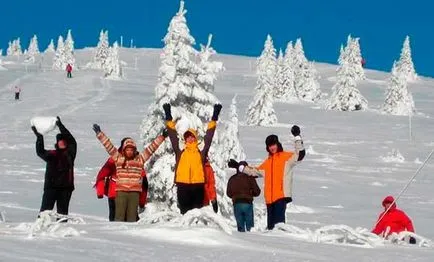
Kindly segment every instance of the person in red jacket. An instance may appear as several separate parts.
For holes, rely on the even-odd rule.
[[[204,167],[205,171],[205,181],[204,188],[205,186],[204,198],[204,202],[203,206],[207,206],[211,203],[213,209],[216,214],[218,211],[217,197],[216,193],[215,176],[214,170],[213,170],[211,165],[208,160],[207,160]]]
[[[94,186],[96,190],[97,196],[100,199],[104,197],[104,195],[108,197],[109,215],[109,221],[115,221],[115,209],[116,187],[116,168],[115,161],[110,157],[103,166],[97,175],[96,182]],[[140,195],[139,202],[139,207],[142,212],[146,204],[148,187],[148,183],[146,174],[143,170],[142,175],[143,179],[142,186],[142,191]],[[127,137],[121,140],[121,144],[118,150],[121,151],[126,140],[130,138]]]
[[[67,64],[66,68],[67,74],[67,78],[72,78],[72,65],[71,64]]]
[[[398,209],[395,202],[393,196],[388,196],[383,200],[382,204],[385,210],[385,211],[380,214],[375,227],[372,231],[372,233],[382,236],[386,238],[393,233],[398,233],[405,231],[414,232],[414,228],[411,219],[403,211]],[[415,245],[416,240],[412,237],[410,237],[410,243]]]

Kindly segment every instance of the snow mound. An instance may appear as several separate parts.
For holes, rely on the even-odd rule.
[[[37,131],[42,134],[45,134],[55,129],[56,125],[57,118],[55,117],[33,117],[30,121],[31,125],[36,127]]]
[[[415,164],[422,164],[423,162],[418,158],[417,157],[414,161]]]
[[[399,151],[400,150],[394,149],[385,156],[380,156],[380,158],[383,162],[390,163],[404,163],[405,159]]]
[[[4,211],[0,211],[0,223],[6,222],[6,218],[5,213]]]
[[[299,214],[312,214],[316,212],[311,208],[304,206],[296,205],[292,203],[291,203],[287,205],[286,213]]]
[[[166,226],[172,226],[184,228],[195,227],[213,227],[218,228],[231,236],[233,229],[229,220],[220,215],[216,214],[209,208],[206,207],[201,209],[194,209],[190,211],[183,215],[176,212],[170,211],[155,212],[153,208],[145,210],[145,214],[140,216],[141,217],[137,224],[158,224]]]
[[[312,145],[308,145],[310,146],[306,149],[306,153],[310,155],[321,155],[316,151],[314,150]]]
[[[376,181],[370,184],[373,186],[382,187],[383,187],[386,185],[380,182]]]

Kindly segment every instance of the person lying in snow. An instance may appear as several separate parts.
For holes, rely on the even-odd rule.
[[[121,152],[119,152],[109,139],[101,130],[99,125],[94,124],[92,129],[96,132],[97,137],[116,164],[116,175],[117,179],[116,184],[115,213],[115,221],[121,221],[134,222],[137,220],[138,212],[137,208],[139,204],[140,193],[142,192],[142,173],[146,162],[164,141],[167,136],[167,130],[164,130],[162,135],[159,136],[147,147],[141,153],[137,152],[137,148],[135,142],[130,138],[125,140]]]
[[[414,232],[414,228],[411,220],[406,214],[406,213],[396,207],[396,204],[393,196],[387,196],[382,203],[383,208],[384,206],[384,211],[380,214],[375,227],[372,231],[372,233],[379,235],[385,238],[389,236],[393,233],[398,233],[405,231]],[[416,244],[416,240],[414,237],[410,237],[409,244]]]
[[[165,118],[169,136],[176,157],[175,176],[175,183],[177,187],[177,194],[178,204],[181,214],[183,214],[195,208],[202,208],[204,203],[205,169],[204,170],[207,157],[216,128],[216,123],[222,107],[220,104],[215,104],[212,119],[209,123],[204,140],[204,147],[201,151],[198,147],[198,138],[197,131],[193,129],[188,129],[183,135],[185,142],[185,147],[182,151],[179,147],[179,140],[176,129],[176,124],[173,120],[171,112],[171,108],[170,104],[164,104],[163,107],[165,114]]]
[[[97,197],[102,199],[105,194],[108,198],[109,214],[109,221],[115,221],[115,209],[116,187],[116,166],[115,162],[111,156],[106,162],[98,173],[94,187],[96,189]],[[148,187],[148,182],[145,171],[143,169],[142,174],[143,181],[142,182],[142,192],[140,193],[139,206],[139,213],[143,212],[146,202]],[[121,144],[118,150],[119,153],[121,153],[123,149],[125,141],[132,138],[126,137],[121,140]]]
[[[267,208],[267,229],[272,230],[277,223],[285,223],[286,204],[292,202],[292,183],[293,177],[292,170],[296,163],[303,160],[305,155],[305,151],[300,134],[300,128],[294,125],[291,129],[294,139],[295,151],[284,151],[281,143],[276,135],[271,135],[267,137],[265,143],[268,156],[261,165],[255,168],[247,166],[241,165],[231,158],[229,163],[229,167],[237,168],[241,172],[254,176],[264,176],[264,195]]]
[[[237,225],[237,230],[240,232],[250,231],[251,228],[254,227],[253,199],[253,198],[259,196],[261,191],[254,177],[241,172],[236,168],[236,174],[231,177],[228,182],[226,192],[228,197],[232,199],[234,210],[234,215],[236,219]],[[241,161],[238,165],[248,166],[247,162]],[[230,165],[231,161],[227,164]]]

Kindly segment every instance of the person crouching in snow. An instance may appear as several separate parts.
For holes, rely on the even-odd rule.
[[[267,229],[272,230],[277,223],[285,223],[285,219],[286,205],[292,201],[292,185],[293,175],[292,171],[295,164],[303,159],[305,155],[305,150],[303,146],[303,142],[300,136],[300,128],[297,126],[292,126],[291,131],[294,137],[294,141],[295,151],[284,151],[281,143],[276,135],[271,135],[267,137],[265,143],[268,154],[268,158],[259,166],[255,168],[247,166],[241,165],[231,158],[229,165],[231,167],[236,168],[241,172],[255,176],[264,176],[264,194],[267,207]]]
[[[69,209],[69,204],[74,187],[74,163],[77,151],[77,144],[75,139],[70,132],[62,123],[59,117],[57,117],[56,125],[58,126],[60,133],[56,135],[56,139],[55,150],[45,150],[44,145],[44,140],[43,135],[38,132],[35,126],[31,127],[37,137],[36,144],[36,152],[38,156],[46,162],[46,168],[44,186],[44,191],[41,205],[40,212],[47,210],[53,210],[55,203],[57,207],[57,213],[63,215],[68,215]]]
[[[393,233],[399,233],[404,231],[413,232],[414,234],[414,229],[413,224],[410,218],[406,214],[406,213],[396,207],[396,204],[393,196],[388,196],[383,200],[382,205],[385,210],[380,214],[375,227],[372,231],[372,233],[379,235],[385,238],[389,236]],[[409,243],[416,244],[416,240],[414,237],[410,237]]]
[[[101,130],[99,125],[95,124],[94,123],[93,128],[99,140],[105,148],[108,153],[114,161],[116,166],[116,187],[115,210],[115,221],[135,222],[137,219],[140,194],[142,191],[142,173],[146,162],[164,141],[167,136],[167,130],[163,131],[163,135],[158,136],[153,142],[140,153],[137,152],[137,148],[135,142],[129,138],[125,140],[121,152],[119,152],[106,135]]]
[[[175,183],[177,187],[177,194],[178,204],[181,214],[183,214],[195,208],[202,208],[204,200],[205,170],[205,165],[207,157],[215,131],[218,117],[222,107],[220,104],[215,104],[212,119],[209,123],[204,140],[204,147],[201,151],[198,147],[198,138],[197,131],[193,129],[188,129],[183,135],[185,142],[185,147],[182,151],[179,146],[179,140],[174,122],[171,113],[171,108],[170,104],[164,104],[163,107],[165,114],[166,123],[170,140],[176,157],[175,176]]]
[[[111,156],[106,162],[98,173],[94,187],[96,189],[97,197],[100,199],[104,197],[104,195],[108,197],[109,215],[109,221],[115,221],[115,209],[116,187],[116,163]],[[143,169],[142,174],[143,181],[142,182],[142,191],[140,194],[139,204],[140,210],[143,210],[146,203],[147,194],[148,188],[148,183],[145,172]],[[118,150],[119,153],[122,153],[124,146],[125,141],[132,138],[126,137],[121,140],[121,144]]]
[[[234,210],[234,214],[236,219],[238,232],[242,232],[249,231],[254,225],[253,198],[259,196],[261,191],[256,181],[255,177],[245,174],[236,169],[237,173],[230,178],[227,185],[227,196],[232,199],[233,203]],[[248,166],[247,162],[241,161],[238,165],[244,166]],[[227,165],[231,165],[230,161]]]
[[[218,213],[218,209],[217,198],[215,180],[215,174],[213,169],[208,159],[207,160],[204,167],[205,173],[204,171],[205,176],[204,195],[204,199],[203,206],[207,206],[211,203],[213,209],[215,213]]]

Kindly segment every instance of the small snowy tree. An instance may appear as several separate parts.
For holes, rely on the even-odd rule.
[[[18,38],[9,43],[7,51],[7,56],[21,56],[23,53],[21,47],[20,38]]]
[[[56,51],[54,44],[54,40],[52,38],[48,46],[44,52],[45,53],[55,53]]]
[[[343,111],[350,111],[363,110],[367,108],[368,104],[367,100],[363,97],[357,88],[356,73],[351,65],[346,62],[338,73],[337,80],[336,84],[332,88],[333,92],[329,99],[328,109]]]
[[[109,40],[108,31],[101,30],[98,44],[97,45],[92,65],[91,67],[96,69],[100,69],[105,68],[105,65],[109,56],[110,51],[109,50]]]
[[[209,35],[208,42],[206,46],[201,45],[201,50],[199,54],[199,67],[203,70],[201,74],[198,75],[198,82],[202,85],[203,89],[210,92],[214,92],[214,83],[216,79],[217,74],[223,70],[224,70],[223,63],[218,61],[210,61],[211,57],[217,53],[211,46],[212,39],[212,35]]]
[[[268,126],[277,123],[277,118],[273,106],[273,94],[276,83],[275,79],[277,66],[276,57],[276,51],[273,45],[272,39],[270,35],[268,35],[264,45],[264,48],[261,55],[257,61],[257,74],[258,78],[257,80],[256,93],[253,100],[249,106],[247,112],[247,119],[246,123],[249,125]]]
[[[383,105],[383,111],[389,114],[396,115],[408,115],[412,114],[416,111],[412,95],[409,91],[407,85],[407,81],[406,77],[398,72],[393,72],[389,80],[389,84],[386,93],[386,97],[385,101]]]
[[[28,60],[32,60],[34,63],[35,59],[35,56],[39,54],[40,54],[39,48],[38,45],[38,40],[36,35],[35,35],[31,38],[28,49],[27,50],[26,56]]]
[[[60,70],[65,70],[66,66],[64,54],[64,41],[62,36],[59,36],[57,44],[57,47],[54,58],[53,59],[53,69]]]
[[[412,81],[417,80],[418,77],[413,64],[411,50],[410,44],[410,40],[409,36],[406,36],[406,37],[403,44],[399,61],[396,64],[396,69],[400,75],[401,74],[406,80],[407,81]]]
[[[67,36],[65,41],[64,44],[64,58],[65,68],[67,64],[70,64],[74,69],[75,67],[74,46],[74,39],[73,41],[71,30],[68,30]]]
[[[353,69],[355,73],[355,80],[357,81],[366,79],[366,78],[362,64],[362,59],[359,38],[352,38],[349,34],[347,41],[347,46],[345,52],[345,62],[351,65],[354,69]]]
[[[119,59],[119,47],[117,42],[115,42],[112,47],[110,47],[108,56],[105,62],[104,63],[104,68],[105,76],[106,78],[115,79],[121,79],[123,75],[122,72],[122,68]]]
[[[282,61],[279,63],[278,61],[278,76],[276,77],[277,81],[277,88],[281,95],[276,97],[282,101],[286,101],[297,97],[297,95],[294,84],[294,79],[293,56],[293,47],[292,42],[289,42],[285,51],[285,54]]]

